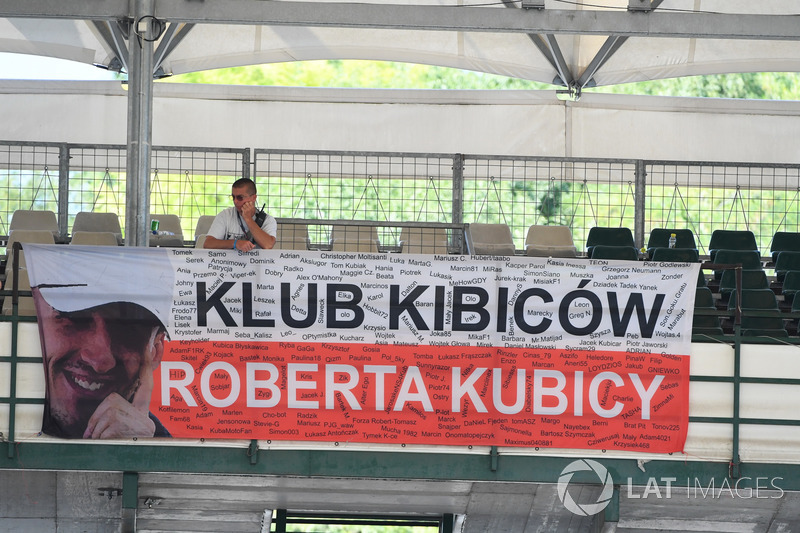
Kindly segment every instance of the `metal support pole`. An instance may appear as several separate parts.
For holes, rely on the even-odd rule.
[[[638,160],[635,165],[634,204],[635,202],[634,219],[634,237],[637,250],[645,246],[645,221],[644,217],[646,197],[646,166],[644,160]]]
[[[134,472],[123,472],[122,502],[122,533],[135,533],[137,529],[136,521],[137,517],[138,499],[138,473]]]
[[[452,218],[451,222],[455,224],[463,224],[463,201],[464,181],[463,177],[464,163],[464,159],[463,154],[454,154],[453,158],[452,177]],[[464,253],[466,245],[463,233],[454,230],[450,245],[459,249],[460,253]]]
[[[58,226],[60,238],[65,242],[67,241],[68,231],[68,214],[69,184],[69,146],[62,143],[59,147],[59,168],[58,181],[59,185],[58,200]]]
[[[136,0],[134,14],[129,40],[127,163],[126,226],[125,245],[130,246],[148,246],[150,170],[150,165],[152,130],[153,41],[155,37],[154,24],[154,0]]]

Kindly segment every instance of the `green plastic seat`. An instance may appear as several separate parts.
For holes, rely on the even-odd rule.
[[[781,288],[781,293],[786,303],[792,305],[795,299],[797,293],[800,289],[800,270],[797,271],[793,270],[786,273]]]
[[[621,260],[638,261],[638,252],[634,246],[621,246],[597,245],[592,248],[590,256],[593,259],[606,259]]]
[[[776,262],[778,253],[782,251],[791,251],[800,252],[800,232],[776,232],[773,236],[770,250],[772,261]]]
[[[635,247],[635,243],[633,234],[629,228],[615,227],[594,227],[589,230],[586,242],[587,255],[591,258],[592,248],[597,245],[616,246],[626,246]]]
[[[759,270],[763,269],[763,265],[761,261],[761,256],[757,250],[746,250],[722,249],[718,250],[711,262],[715,264],[725,264],[729,265],[736,264],[741,264],[743,270]],[[714,275],[715,279],[720,280],[722,276],[723,270],[714,270]]]
[[[788,333],[784,325],[784,320],[778,305],[777,299],[773,291],[769,289],[742,289],[742,303],[741,332],[743,336],[787,337]],[[731,311],[735,309],[737,300],[736,292],[733,292],[730,297],[727,310]],[[754,316],[748,312],[758,312],[760,316]]]
[[[800,271],[800,251],[781,251],[776,254],[776,257],[774,267],[777,282],[783,282],[788,271]]]
[[[695,313],[693,316],[692,331],[692,335],[721,335],[724,333],[720,323],[719,317],[714,315],[700,314]],[[696,311],[700,310],[715,311],[716,308],[711,290],[706,287],[697,287],[696,292],[694,309]]]
[[[758,250],[756,239],[752,231],[746,230],[713,230],[708,246],[710,258],[713,261],[718,250],[726,249],[731,250]]]
[[[647,247],[649,255],[653,249],[660,248],[669,248],[669,238],[673,232],[676,236],[676,242],[675,249],[697,249],[697,247],[693,232],[689,229],[681,229],[655,228],[650,231]]]

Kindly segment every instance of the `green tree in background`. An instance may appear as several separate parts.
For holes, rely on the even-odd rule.
[[[489,74],[434,66],[393,62],[328,60],[271,64],[231,68],[183,74],[166,79],[167,82],[273,86],[367,88],[432,89],[459,89],[554,90],[560,88],[553,85]],[[673,96],[791,100],[800,100],[800,73],[746,73],[689,77],[585,89],[584,92]]]

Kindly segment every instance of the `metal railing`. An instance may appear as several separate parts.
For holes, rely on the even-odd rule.
[[[537,157],[425,153],[303,151],[238,148],[154,147],[152,153],[150,212],[179,215],[187,240],[193,240],[196,221],[200,215],[213,215],[229,205],[230,184],[239,177],[253,177],[259,188],[259,200],[274,217],[311,220],[346,220],[378,223],[411,222],[458,224],[484,222],[509,224],[517,249],[523,249],[527,228],[535,224],[570,226],[579,251],[593,226],[632,227],[638,247],[644,246],[651,229],[668,227],[693,229],[701,255],[705,253],[713,229],[746,229],[754,232],[760,250],[766,252],[776,231],[800,231],[800,165]],[[62,239],[69,235],[75,215],[81,211],[116,212],[124,226],[125,215],[126,151],[123,145],[89,145],[0,141],[0,239],[8,235],[11,218],[16,209],[44,209],[56,212]]]

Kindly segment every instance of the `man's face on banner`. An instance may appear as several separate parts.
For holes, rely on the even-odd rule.
[[[35,288],[34,293],[40,327],[50,409],[50,414],[64,431],[71,437],[99,437],[99,434],[86,434],[91,417],[99,418],[102,410],[104,419],[92,421],[105,438],[121,436],[144,436],[149,428],[137,430],[133,424],[146,422],[139,416],[131,417],[127,414],[120,414],[119,408],[129,412],[131,406],[139,411],[133,415],[148,415],[153,378],[152,373],[161,362],[165,333],[156,319],[138,305],[122,302],[105,304],[81,311],[61,312],[49,305]],[[97,409],[105,402],[104,409]]]

